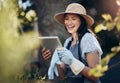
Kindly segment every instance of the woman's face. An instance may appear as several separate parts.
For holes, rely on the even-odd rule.
[[[64,22],[68,32],[72,34],[77,33],[77,31],[81,23],[80,17],[76,14],[74,14],[68,13],[70,14],[66,14],[65,19],[65,21]]]

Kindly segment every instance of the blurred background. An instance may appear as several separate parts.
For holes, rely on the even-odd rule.
[[[38,37],[43,36],[58,36],[63,44],[65,40],[69,35],[66,31],[65,28],[54,20],[54,14],[60,12],[64,12],[65,9],[68,4],[74,2],[82,4],[87,10],[87,13],[94,18],[95,22],[93,26],[91,28],[93,31],[97,36],[102,48],[104,53],[103,52],[102,58],[108,56],[109,60],[108,58],[106,61],[108,65],[108,69],[104,74],[104,75],[100,77],[102,83],[119,83],[120,81],[119,76],[120,78],[120,0],[0,0],[0,83],[51,83],[43,81],[46,80],[47,70],[49,66],[48,62],[44,61],[41,55],[41,48],[40,46],[41,42]],[[54,83],[59,83],[57,78]]]

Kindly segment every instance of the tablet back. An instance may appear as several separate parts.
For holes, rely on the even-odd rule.
[[[41,40],[41,46],[44,48],[51,50],[53,53],[54,51],[57,47],[62,47],[62,44],[58,36],[43,36],[38,38]]]

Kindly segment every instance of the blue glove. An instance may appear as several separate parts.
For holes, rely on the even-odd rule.
[[[70,66],[70,67],[72,71],[75,75],[79,74],[84,68],[85,66],[82,62],[75,58],[71,52],[72,51],[67,50],[69,49],[63,48],[57,48],[58,55],[61,60],[61,61]]]
[[[70,53],[72,52],[65,48],[57,48],[58,55],[61,61],[62,60],[65,64],[70,65],[71,65],[73,61],[74,57],[72,53]]]

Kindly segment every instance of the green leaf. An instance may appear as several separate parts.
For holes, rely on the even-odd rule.
[[[120,16],[116,16],[114,19],[115,24],[116,23],[120,20]]]
[[[107,21],[111,21],[112,19],[111,15],[109,14],[102,14],[103,19]]]
[[[116,24],[117,30],[120,31],[120,22]]]
[[[102,30],[106,30],[106,27],[102,24],[100,24],[96,26],[95,29],[96,34],[97,33],[101,31]]]
[[[109,31],[113,29],[114,28],[114,24],[109,22],[107,23],[106,24],[107,30],[109,30]]]
[[[102,72],[104,72],[108,70],[108,65],[106,65],[102,67]]]
[[[116,46],[110,49],[112,50],[110,51],[115,52],[119,52],[120,50],[120,46]]]

